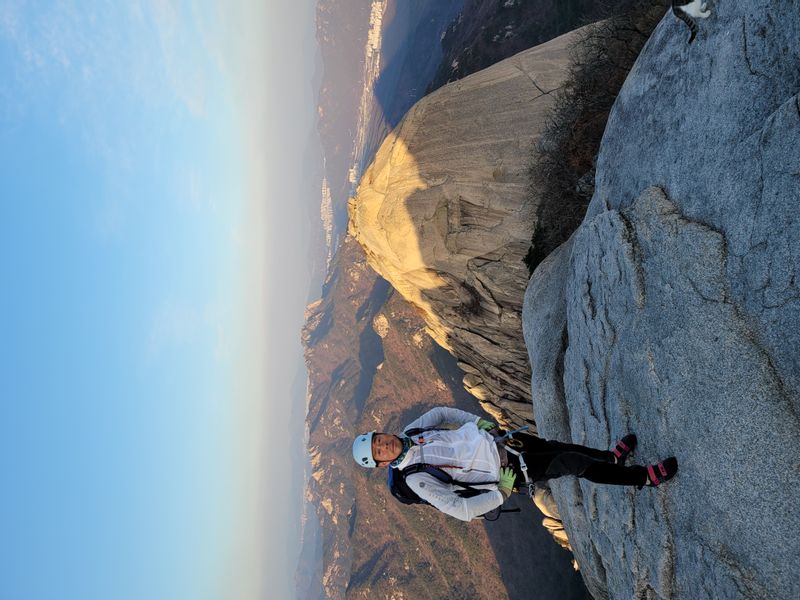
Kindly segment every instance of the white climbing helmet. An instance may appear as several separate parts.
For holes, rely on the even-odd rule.
[[[372,453],[372,439],[375,432],[371,430],[371,432],[361,434],[356,437],[353,443],[352,449],[353,457],[356,463],[365,468],[373,468],[377,466]]]

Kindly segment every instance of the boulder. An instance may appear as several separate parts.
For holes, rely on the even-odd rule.
[[[371,266],[420,311],[433,338],[458,359],[465,372],[464,384],[489,413],[508,425],[531,421],[530,374],[526,349],[520,333],[522,301],[529,274],[523,260],[529,248],[535,217],[527,186],[530,157],[552,103],[552,93],[563,81],[568,60],[567,48],[574,34],[569,34],[505,60],[489,68],[437,90],[416,104],[381,146],[349,205],[351,234],[363,245]]]
[[[796,494],[800,478],[800,276],[800,104],[800,13],[797,4],[751,0],[711,4],[712,17],[699,21],[698,39],[688,46],[686,26],[668,13],[652,35],[620,93],[606,128],[597,165],[596,189],[585,220],[572,239],[542,263],[532,277],[525,298],[523,321],[534,376],[533,403],[541,436],[606,448],[630,430],[640,437],[634,460],[643,465],[674,454],[681,468],[675,479],[657,490],[604,486],[570,477],[552,481],[550,485],[586,584],[595,598],[799,598],[800,515]]]

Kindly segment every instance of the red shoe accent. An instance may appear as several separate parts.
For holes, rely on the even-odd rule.
[[[657,486],[660,484],[660,480],[657,477],[654,470],[653,465],[647,465],[648,476],[650,481],[650,485]]]
[[[652,465],[648,465],[646,466],[648,477],[648,485],[657,486],[671,479],[678,472],[678,465],[675,457],[671,457]]]
[[[617,464],[621,464],[624,463],[627,457],[635,448],[637,441],[635,434],[628,434],[618,441],[616,445],[612,450],[612,453],[617,460]]]

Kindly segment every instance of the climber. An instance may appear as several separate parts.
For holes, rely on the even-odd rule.
[[[393,494],[404,503],[429,503],[444,513],[465,521],[479,517],[501,506],[511,495],[516,481],[521,475],[518,459],[496,440],[502,434],[494,423],[462,410],[437,406],[409,424],[400,436],[376,431],[360,434],[353,442],[352,450],[355,461],[363,467],[389,467],[389,485]],[[624,462],[636,447],[636,435],[629,434],[622,438],[610,452],[578,445],[546,440],[533,435],[516,433],[514,437],[517,448],[527,464],[527,474],[531,481],[541,481],[572,474],[593,482],[616,485],[657,486],[673,477],[678,470],[675,456],[649,466],[624,466]]]

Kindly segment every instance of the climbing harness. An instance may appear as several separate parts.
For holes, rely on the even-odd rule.
[[[534,497],[535,487],[528,474],[528,469],[522,453],[519,449],[523,447],[522,440],[512,438],[514,434],[528,430],[530,426],[526,426],[507,432],[503,435],[495,438],[496,443],[502,443],[505,447],[506,451],[512,453],[517,457],[521,471],[525,481],[524,485],[528,495],[532,500]]]

